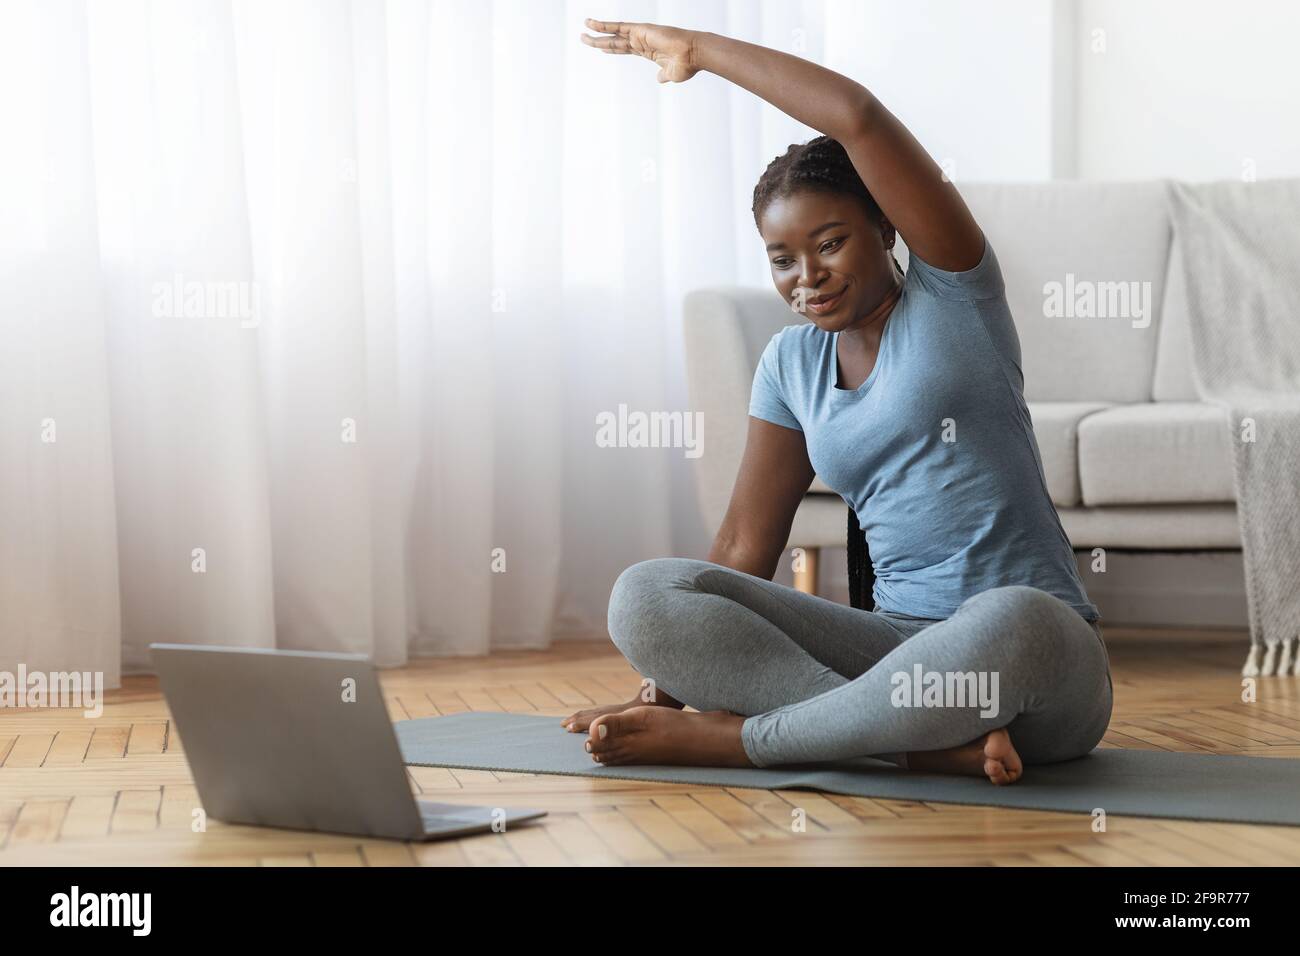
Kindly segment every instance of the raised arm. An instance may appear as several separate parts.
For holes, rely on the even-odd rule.
[[[588,20],[587,27],[606,36],[583,36],[584,42],[610,53],[640,55],[660,65],[659,82],[684,82],[701,70],[715,74],[759,96],[798,121],[838,141],[844,147],[863,182],[911,251],[933,266],[950,271],[963,271],[977,266],[985,248],[982,233],[954,185],[905,126],[862,85],[835,72],[795,56],[720,35],[649,24]]]

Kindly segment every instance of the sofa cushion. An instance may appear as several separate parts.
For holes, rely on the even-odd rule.
[[[1030,402],[1028,405],[1042,462],[1048,490],[1053,503],[1059,507],[1069,507],[1081,503],[1077,446],[1078,425],[1086,416],[1110,407],[1107,403],[1087,402]]]
[[[1160,314],[1156,356],[1153,376],[1152,397],[1155,401],[1195,402],[1199,400],[1193,370],[1191,330],[1187,307],[1186,274],[1179,241],[1175,236],[1172,244],[1165,294]]]
[[[1155,182],[1141,183],[962,184],[961,191],[996,252],[1006,281],[1008,299],[1020,337],[1026,398],[1039,401],[1141,402],[1150,400],[1158,323],[1168,263],[1171,229],[1166,206],[1165,185]]]
[[[1118,406],[1089,415],[1079,423],[1078,446],[1082,500],[1085,506],[1235,501],[1232,467],[1232,449],[1226,413],[1220,407],[1202,403],[1162,402]]]
[[[1222,503],[1146,506],[1109,506],[1097,508],[1061,508],[1058,513],[1067,536],[1075,549],[1104,548],[1146,550],[1178,550],[1239,549],[1242,545],[1237,512],[1234,505]]]
[[[1234,505],[1220,505],[1118,505],[1107,507],[1065,507],[1056,513],[1061,515],[1061,525],[1074,548],[1129,548],[1137,550],[1169,551],[1241,548],[1242,538]]]

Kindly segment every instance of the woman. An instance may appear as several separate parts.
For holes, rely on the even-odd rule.
[[[915,770],[983,775],[999,786],[1019,780],[1025,765],[1071,759],[1088,753],[1104,735],[1112,709],[1112,684],[1096,608],[1086,596],[1068,541],[1048,494],[1023,392],[1019,346],[996,257],[958,192],[907,129],[858,83],[799,58],[722,36],[661,26],[588,20],[584,43],[609,53],[642,55],[659,65],[659,82],[684,82],[703,69],[735,83],[824,134],[772,161],[754,191],[754,214],[779,295],[811,321],[782,329],[765,348],[754,379],[746,447],[731,501],[707,561],[671,558],[641,562],[622,573],[610,597],[609,630],[615,643],[647,682],[644,695],[625,704],[582,711],[562,722],[570,732],[588,732],[587,748],[598,763],[763,766],[873,756]],[[874,610],[848,607],[771,582],[795,513],[815,473],[847,499],[871,545]],[[911,264],[904,275],[891,253],[897,231],[907,242]]]

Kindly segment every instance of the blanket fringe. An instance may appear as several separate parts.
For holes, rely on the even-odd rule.
[[[1252,644],[1245,663],[1242,669],[1242,676],[1250,677],[1259,676],[1260,672],[1259,660],[1260,654],[1260,644]]]
[[[1260,666],[1260,676],[1276,676],[1277,673],[1278,641],[1267,644],[1263,660]]]
[[[1300,676],[1300,636],[1262,645],[1253,643],[1241,672],[1243,676],[1251,677],[1258,676]]]
[[[1292,646],[1294,642],[1292,639],[1287,639],[1281,642],[1281,653],[1277,667],[1277,671],[1278,676],[1291,676],[1293,673],[1293,655]]]

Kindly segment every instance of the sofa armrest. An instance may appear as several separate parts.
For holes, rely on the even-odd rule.
[[[703,417],[703,453],[693,464],[697,500],[709,534],[715,534],[725,514],[743,454],[748,428],[748,408],[754,372],[763,350],[776,331],[799,320],[771,291],[735,287],[691,291],[684,299],[683,326],[687,386],[692,409]]]

